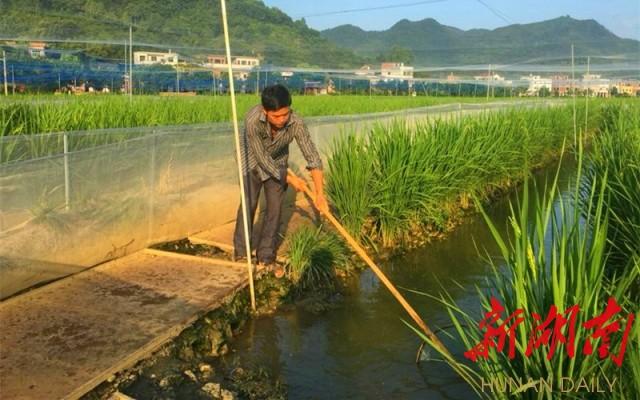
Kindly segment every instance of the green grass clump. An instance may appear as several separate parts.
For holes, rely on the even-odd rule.
[[[131,101],[127,96],[110,95],[106,96],[40,96],[16,97],[15,101],[0,101],[0,136],[37,134],[101,129],[192,124],[216,122],[227,122],[231,120],[231,108],[228,96],[165,97],[155,96],[135,96]],[[372,97],[347,95],[348,96],[294,96],[292,108],[301,115],[307,117],[315,116],[356,114],[394,111],[411,108],[430,106],[441,104],[478,101],[475,99],[463,99],[452,97],[408,97],[376,96]],[[259,97],[252,95],[237,95],[236,99],[239,115],[244,115],[248,109],[259,103]]]
[[[389,248],[403,245],[419,232],[431,229],[443,230],[453,214],[473,196],[484,197],[522,180],[526,171],[542,166],[557,156],[564,140],[573,136],[572,111],[570,107],[544,108],[508,110],[467,117],[460,120],[434,120],[410,126],[402,122],[376,126],[364,137],[346,135],[334,142],[328,163],[327,192],[341,219],[354,236],[380,243]],[[591,118],[597,118],[597,111],[592,111]]]
[[[640,275],[640,256],[633,249],[635,238],[626,234],[637,228],[637,215],[628,200],[640,198],[640,186],[637,179],[625,180],[628,173],[633,177],[638,142],[632,139],[637,135],[637,112],[624,108],[616,110],[607,110],[593,144],[593,152],[585,161],[582,146],[578,148],[578,175],[573,195],[566,199],[559,195],[557,175],[549,190],[530,195],[528,185],[524,185],[522,200],[512,208],[510,229],[507,238],[500,234],[487,214],[482,212],[502,255],[497,260],[488,259],[493,272],[485,284],[490,290],[478,290],[482,310],[462,309],[446,289],[438,296],[432,296],[445,306],[456,332],[450,336],[465,352],[483,341],[485,330],[479,327],[481,316],[491,309],[491,297],[495,297],[506,307],[497,325],[517,310],[523,310],[524,321],[515,334],[515,359],[508,358],[506,347],[502,353],[490,347],[488,360],[481,358],[473,365],[461,363],[462,355],[458,354],[458,360],[444,357],[480,397],[505,399],[514,397],[527,399],[583,398],[584,393],[558,391],[557,384],[563,377],[589,380],[594,376],[617,380],[613,393],[606,393],[607,398],[622,399],[636,399],[640,389],[640,325],[637,320],[637,289]],[[536,313],[545,321],[553,305],[561,313],[577,305],[575,336],[574,357],[568,355],[569,343],[560,343],[551,357],[551,346],[544,345],[525,356],[532,332],[537,324],[531,314]],[[611,296],[623,309],[606,323],[620,318],[620,329],[610,336],[609,354],[602,359],[596,350],[592,355],[583,355],[584,343],[593,332],[582,324],[601,314]],[[482,383],[506,378],[539,379],[552,380],[556,383],[553,392],[522,388],[517,394],[512,391],[483,391]],[[610,356],[619,354],[623,333],[633,313],[636,319],[629,334],[623,365],[618,367]],[[553,333],[553,338],[570,335],[569,327],[556,324],[560,331]],[[613,258],[619,268],[612,274],[608,269]],[[594,339],[593,348],[601,347],[604,339]],[[437,347],[414,328],[416,332],[438,352]]]
[[[286,256],[288,260],[287,269],[287,274],[299,290],[318,290],[334,287],[337,269],[346,270],[348,266],[348,253],[343,243],[334,233],[325,231],[320,227],[303,226],[289,236]]]
[[[620,103],[605,108],[601,125],[601,134],[595,137],[591,151],[587,158],[584,185],[585,190],[594,184],[603,185],[604,206],[609,215],[609,227],[607,233],[607,239],[610,255],[608,263],[612,272],[618,271],[627,265],[629,259],[640,254],[640,191],[638,187],[640,183],[640,103]],[[585,198],[589,191],[584,190]]]

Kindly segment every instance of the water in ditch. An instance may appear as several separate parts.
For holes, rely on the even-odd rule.
[[[382,398],[389,399],[465,399],[474,397],[473,391],[444,363],[437,360],[424,360],[418,365],[414,362],[420,342],[417,336],[402,321],[410,319],[393,297],[369,269],[360,274],[336,308],[320,314],[311,313],[300,307],[248,322],[243,331],[231,344],[232,352],[220,361],[226,364],[238,362],[242,365],[264,368],[286,385],[290,399]],[[480,318],[480,310],[475,287],[488,288],[485,279],[491,273],[489,265],[479,254],[479,249],[493,257],[498,257],[499,251],[482,217],[478,215],[468,218],[445,239],[381,263],[384,273],[400,288],[412,289],[436,295],[445,287],[458,303]],[[432,329],[448,329],[449,320],[444,308],[436,301],[428,297],[400,290]],[[488,207],[488,213],[502,234],[506,236],[510,202],[515,202],[522,192],[521,188]],[[575,180],[576,166],[566,161],[560,175],[560,188],[564,198],[572,194],[571,182]],[[556,173],[556,165],[536,173],[534,180],[539,188]],[[458,355],[464,349],[453,349]]]

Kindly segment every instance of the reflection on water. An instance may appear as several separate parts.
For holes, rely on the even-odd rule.
[[[338,308],[320,315],[311,314],[299,308],[249,322],[244,331],[232,345],[234,352],[224,360],[229,362],[238,356],[243,364],[265,367],[287,385],[290,398],[320,399],[353,398],[452,399],[465,399],[474,397],[473,391],[444,363],[439,361],[424,361],[418,366],[414,362],[420,342],[417,337],[401,320],[411,320],[401,307],[370,270],[366,270],[359,277]],[[462,307],[471,310],[472,315],[481,316],[475,288],[487,289],[486,278],[491,271],[477,250],[497,258],[499,251],[481,216],[473,216],[443,240],[385,262],[381,266],[387,275],[398,287],[412,289],[436,295],[445,287]],[[449,321],[444,309],[437,301],[414,293],[404,292],[407,299],[432,329],[447,329]],[[517,201],[517,192],[487,210],[499,230],[505,235],[509,213],[509,201]],[[564,195],[569,193],[568,186],[575,177],[575,165],[564,165],[559,185]],[[551,168],[536,175],[537,187],[543,187],[546,180],[552,181],[555,168]],[[440,332],[439,336],[449,346],[453,345]],[[458,355],[462,349],[451,348]]]

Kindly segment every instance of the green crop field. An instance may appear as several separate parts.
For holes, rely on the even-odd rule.
[[[115,95],[103,96],[19,96],[0,99],[0,132],[1,136],[99,129],[192,124],[231,121],[230,97],[226,96],[167,97],[153,96],[136,96],[130,101],[128,97]],[[424,96],[294,96],[292,108],[303,116],[345,115],[354,114],[393,111],[404,109],[462,102],[486,102],[485,98],[431,97]],[[251,107],[260,102],[256,95],[238,95],[237,100],[239,118]]]

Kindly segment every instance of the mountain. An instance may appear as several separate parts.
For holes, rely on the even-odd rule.
[[[130,18],[135,17],[134,42],[142,48],[150,50],[158,47],[163,50],[171,49],[187,56],[216,53],[224,55],[224,46],[220,4],[217,0],[0,0],[0,37],[11,38],[39,38],[53,40],[68,40],[76,43],[58,42],[55,47],[76,49],[81,46],[90,54],[106,58],[122,58],[123,42],[128,39]],[[265,6],[261,0],[227,0],[227,9],[232,49],[233,54],[259,55],[264,58],[263,64],[271,64],[294,66],[349,67],[361,65],[364,61],[350,50],[343,49],[323,38],[318,31],[309,28],[303,20],[294,21],[279,9]]]
[[[640,41],[620,38],[594,20],[579,20],[566,16],[545,21],[527,24],[516,24],[491,30],[479,29],[463,30],[441,24],[430,18],[415,22],[403,19],[385,31],[365,31],[353,25],[344,25],[322,31],[322,36],[338,45],[352,50],[360,56],[380,59],[399,50],[409,51],[414,64],[424,66],[457,65],[522,62],[526,60],[537,59],[541,62],[559,58],[566,59],[570,58],[570,49],[573,42],[576,56],[627,56],[637,60],[640,56]]]

